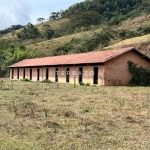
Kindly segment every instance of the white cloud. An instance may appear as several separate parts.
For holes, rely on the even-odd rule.
[[[30,21],[30,17],[31,11],[27,3],[26,4],[24,0],[18,0],[20,1],[16,0],[11,0],[11,5],[10,10],[12,14],[12,20],[17,21],[15,22],[20,22],[24,24]]]
[[[9,5],[9,3],[7,3],[3,9],[3,10],[0,16],[0,27],[3,28],[11,26],[9,25],[20,24],[26,24],[31,21],[30,15],[31,13],[31,9],[27,3],[26,4],[25,0],[11,0]]]

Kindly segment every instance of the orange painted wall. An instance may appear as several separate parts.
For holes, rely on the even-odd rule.
[[[79,67],[77,66],[62,67],[64,66],[60,67],[57,67],[58,69],[58,82],[61,83],[66,83],[66,68],[70,68],[69,79],[69,83],[74,84],[74,81],[77,84],[79,84]],[[93,69],[94,67],[98,67],[98,73],[99,71],[98,78],[98,83],[99,85],[103,85],[103,81],[102,81],[104,77],[104,66],[79,66],[83,68],[83,75],[82,79],[83,83],[90,83],[91,86],[93,83]],[[25,69],[25,78],[31,79],[30,78],[30,68],[21,68],[19,70],[19,80],[22,79],[23,79],[23,70]],[[55,82],[55,69],[56,67],[49,67],[49,75],[48,79],[54,82]],[[39,80],[41,81],[45,79],[46,79],[46,67],[42,67],[38,69],[40,70],[39,76]],[[37,81],[37,68],[31,68],[32,70],[32,81]],[[17,68],[14,68],[14,80],[17,80]],[[10,71],[10,80],[11,78],[12,68]]]
[[[139,56],[136,52],[132,51],[128,52],[116,58],[111,60],[106,63],[105,64],[105,74],[104,72],[105,80],[104,78],[105,82],[105,85],[129,85],[129,81],[131,78],[131,74],[129,72],[127,63],[129,60],[139,64],[139,66],[150,67],[150,62],[149,62],[143,58]]]

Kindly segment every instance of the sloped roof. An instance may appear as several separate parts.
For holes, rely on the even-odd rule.
[[[26,59],[17,63],[13,64],[9,66],[10,68],[15,67],[24,67],[41,66],[48,66],[63,65],[67,65],[84,64],[102,63],[104,63],[112,59],[119,56],[120,55],[129,51],[133,50],[139,53],[136,49],[132,47],[127,47],[129,48],[124,48],[113,50],[109,50],[99,51],[91,52],[76,54],[66,55],[56,56],[46,57],[40,58]]]

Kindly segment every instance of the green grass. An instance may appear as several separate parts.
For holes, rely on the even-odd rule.
[[[75,89],[73,85],[63,84],[30,82],[12,81],[14,90],[11,90],[11,84],[9,79],[3,79],[6,86],[7,90],[1,88],[0,93],[0,149],[15,149],[20,150],[25,149],[46,150],[52,149],[56,150],[61,149],[65,150],[76,149],[80,150],[85,149],[93,150],[98,149],[110,150],[123,149],[140,149],[145,150],[150,149],[150,142],[149,138],[150,132],[150,126],[149,122],[150,114],[150,87],[143,87],[105,86],[98,87],[90,86],[76,86]]]

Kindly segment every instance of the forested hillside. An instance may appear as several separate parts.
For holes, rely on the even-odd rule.
[[[14,25],[4,30],[0,30],[0,77],[5,76],[8,72],[7,66],[11,64],[26,58],[41,57],[46,56],[57,55],[61,55],[73,53],[79,53],[91,51],[96,50],[100,50],[107,46],[126,39],[142,36],[150,33],[150,20],[149,22],[150,14],[150,0],[90,0],[85,0],[84,2],[78,3],[71,6],[66,10],[57,12],[52,12],[49,17],[49,21],[45,22],[43,18],[37,18],[40,23],[36,25],[29,23],[25,26],[19,25]]]
[[[71,20],[69,26],[76,28],[77,27],[81,27],[85,23],[84,19],[85,15],[87,18],[86,22],[86,26],[89,25],[93,25],[93,23],[100,23],[98,24],[104,23],[117,24],[121,21],[126,19],[130,17],[133,18],[139,16],[144,13],[148,14],[149,12],[150,14],[150,1],[148,0],[112,0],[114,1],[108,0],[86,0],[85,2],[79,3],[74,5],[70,7],[64,12],[63,17],[71,18]],[[96,21],[98,22],[93,22],[93,20],[92,19],[96,17],[97,18],[100,18]],[[93,13],[94,11],[94,15]]]

